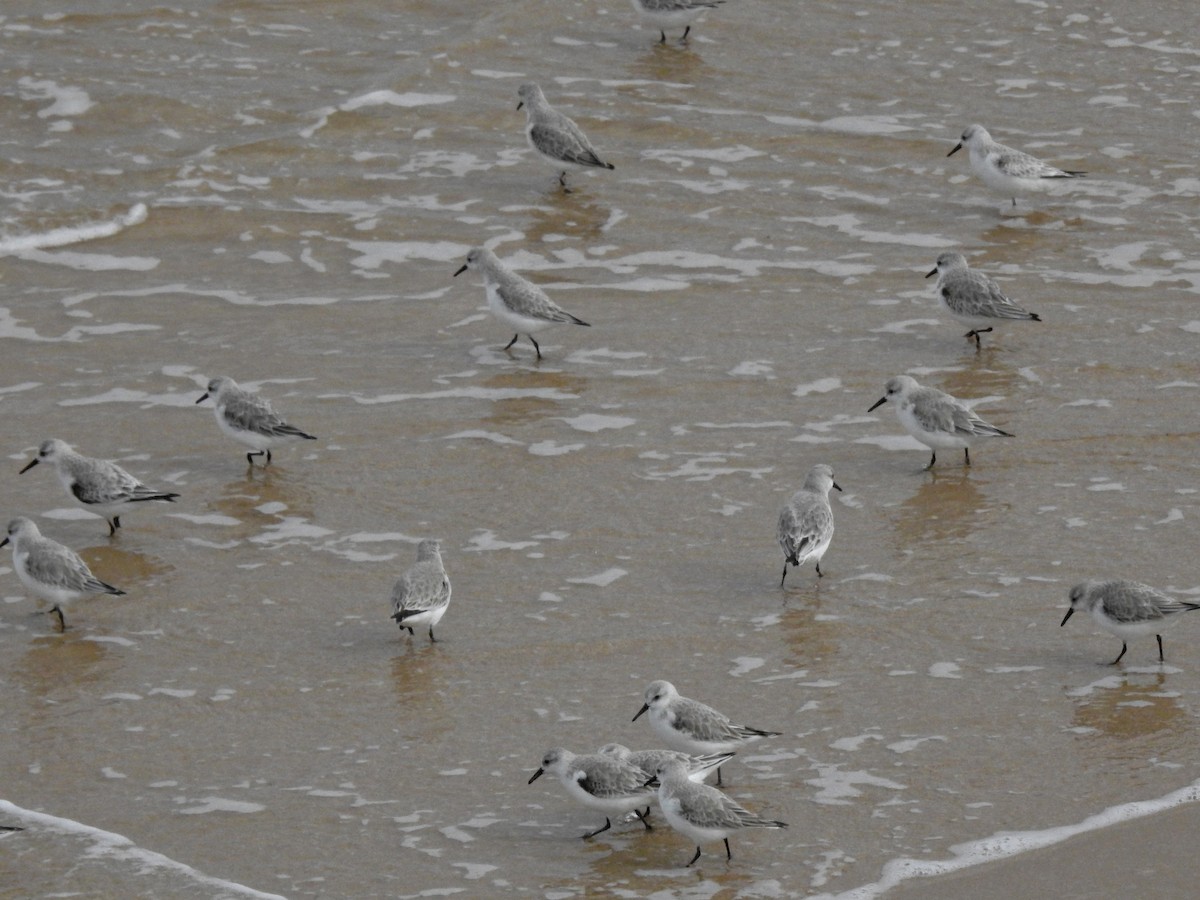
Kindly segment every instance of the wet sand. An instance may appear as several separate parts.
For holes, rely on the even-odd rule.
[[[945,859],[951,847],[1007,830],[1036,832],[1195,783],[1200,667],[1191,620],[1167,634],[1165,666],[1146,640],[1109,668],[1120,644],[1079,615],[1059,628],[1070,584],[1097,575],[1139,578],[1187,599],[1196,596],[1197,214],[1192,110],[1180,87],[1194,57],[1176,10],[1141,1],[1101,16],[1027,4],[996,12],[939,4],[815,5],[790,18],[776,4],[729,2],[707,16],[684,47],[635,24],[624,0],[405,3],[201,4],[143,12],[100,0],[80,12],[14,8],[0,24],[15,90],[5,97],[4,240],[76,230],[77,240],[0,256],[0,486],[6,515],[27,514],[128,595],[78,602],[58,636],[0,556],[0,790],[5,800],[80,824],[65,835],[35,823],[0,844],[1,890],[131,896],[208,891],[181,867],[149,873],[87,829],[113,833],[210,877],[285,896],[384,897],[420,893],[811,895],[874,883],[891,859]],[[547,779],[526,783],[547,747],[648,746],[646,723],[629,721],[656,678],[780,736],[738,755],[727,788],[743,805],[793,827],[735,838],[732,866],[710,849],[694,870],[685,838],[624,823],[585,843],[594,818]],[[183,496],[175,507],[131,512],[117,538],[79,511],[49,471],[17,472],[43,438],[60,437]],[[941,455],[935,471],[887,407],[867,413],[889,377],[905,372],[968,400],[1015,437]],[[593,326],[541,332],[542,362],[488,316],[480,279],[452,274],[481,242]],[[947,152],[974,119],[998,138],[1090,175],[1060,194],[1023,198],[1015,212]],[[255,387],[319,440],[277,450],[270,469],[251,468],[196,400],[215,374]],[[938,306],[925,272],[952,246],[1044,320],[998,327],[978,353]],[[526,148],[515,86],[536,79],[618,168],[573,176],[569,195]],[[802,567],[779,589],[778,509],[816,461],[834,466],[836,534],[818,577]],[[434,643],[398,634],[386,598],[421,537],[440,537],[455,596]],[[1191,842],[1164,814],[1140,825],[1183,855]],[[1193,879],[1183,868],[1162,872],[1158,890],[1184,897]]]
[[[908,881],[885,895],[893,900],[1029,900],[1051,896],[1065,900],[1091,900],[1108,897],[1149,897],[1186,899],[1196,893],[1187,849],[1200,826],[1200,805],[1189,804],[1157,814],[1068,839],[1057,845],[945,875]]]

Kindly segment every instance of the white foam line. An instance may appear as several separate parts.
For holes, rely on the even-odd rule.
[[[16,237],[0,236],[0,254],[14,254],[52,247],[58,247],[112,236],[124,229],[143,222],[147,218],[148,212],[145,204],[137,203],[125,214],[112,219],[87,225],[62,227],[44,233],[25,235]]]
[[[262,892],[238,883],[205,875],[186,865],[163,855],[137,846],[129,839],[121,835],[71,820],[22,808],[4,799],[0,799],[0,812],[8,815],[25,824],[34,824],[59,833],[83,836],[92,840],[94,845],[88,855],[94,857],[107,856],[119,861],[134,861],[143,866],[172,871],[182,874],[200,883],[232,892],[240,896],[256,898],[260,900],[288,900],[282,895]]]
[[[1076,836],[1165,811],[1181,805],[1200,801],[1200,780],[1157,799],[1132,802],[1111,807],[1074,825],[1059,826],[1038,831],[1016,832],[1001,832],[983,839],[950,847],[954,859],[930,860],[906,858],[894,859],[885,864],[879,881],[834,895],[828,894],[810,897],[809,900],[872,900],[909,879],[936,876],[971,868],[986,863],[1049,847]]]

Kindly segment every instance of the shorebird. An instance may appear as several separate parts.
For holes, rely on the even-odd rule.
[[[221,431],[232,439],[252,448],[246,455],[248,463],[253,467],[255,456],[266,456],[266,466],[272,461],[271,448],[284,440],[294,439],[317,440],[315,437],[284,421],[273,409],[270,402],[255,393],[242,388],[232,379],[227,377],[217,377],[210,380],[204,393],[196,402],[198,404],[211,397],[214,401],[214,414]]]
[[[532,149],[559,172],[558,181],[563,190],[569,193],[566,183],[566,167],[615,169],[613,165],[603,160],[578,125],[571,118],[551,107],[538,84],[528,83],[521,85],[518,90],[519,101],[517,109],[525,108],[527,117],[526,130],[527,141]]]
[[[506,352],[516,343],[522,333],[526,334],[535,348],[538,361],[542,358],[540,347],[532,334],[555,324],[567,323],[585,326],[589,324],[562,309],[547,296],[540,288],[514,272],[501,262],[490,249],[479,247],[470,251],[463,266],[454,273],[455,277],[468,269],[480,271],[483,277],[489,310],[497,320],[516,332],[511,341],[503,348]]]
[[[1013,437],[1013,435],[987,423],[960,400],[935,388],[921,386],[912,377],[901,375],[889,379],[885,386],[886,394],[868,409],[868,413],[890,400],[896,404],[897,417],[904,428],[914,437],[932,450],[931,460],[925,468],[930,470],[936,461],[936,450],[940,448],[964,449],[966,466],[970,466],[969,444],[979,437]]]
[[[84,456],[77,453],[65,441],[50,439],[41,444],[35,457],[20,470],[21,475],[40,463],[53,465],[60,481],[80,506],[105,518],[112,536],[120,526],[120,513],[131,504],[152,501],[174,502],[180,495],[173,492],[163,492],[148,487],[113,462]]]
[[[1083,171],[1059,169],[1031,155],[996,142],[982,125],[972,124],[963,132],[960,142],[946,155],[950,156],[965,146],[968,150],[971,168],[989,186],[1012,198],[1012,206],[1016,207],[1016,194],[1021,193],[1046,190],[1053,183],[1086,175]]]

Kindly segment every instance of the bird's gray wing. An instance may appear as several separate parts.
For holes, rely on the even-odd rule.
[[[695,701],[680,697],[672,706],[672,710],[675,714],[674,727],[700,740],[728,740],[737,736],[732,729],[731,724],[725,716]]]
[[[1025,319],[1030,318],[1031,314],[1014,302],[1002,292],[998,284],[991,278],[981,273],[975,272],[970,272],[973,295],[979,297],[984,308],[981,314],[1003,319]]]
[[[572,120],[558,113],[559,118],[547,123],[535,123],[530,130],[530,139],[541,152],[551,157],[584,166],[606,168],[608,164],[601,159],[584,134]]]
[[[911,395],[913,416],[925,430],[946,433],[954,433],[961,430],[971,433],[969,425],[969,411],[953,397],[933,388],[922,388]]]
[[[86,565],[79,556],[65,546],[55,543],[43,542],[30,549],[25,562],[25,567],[31,578],[37,581],[56,586],[81,591],[84,583],[90,575]]]
[[[552,301],[547,295],[530,282],[515,282],[496,286],[496,290],[505,305],[515,313],[529,318],[561,323],[585,324],[579,319],[564,310]]]
[[[739,812],[750,814],[715,789],[704,785],[696,784],[676,793],[675,799],[678,803],[682,817],[696,826],[706,828],[737,828],[740,824]]]
[[[243,393],[226,399],[224,403],[223,415],[231,426],[237,429],[271,435],[273,428],[283,424],[282,420],[274,411],[268,401],[247,393]]]
[[[650,789],[645,786],[646,778],[644,773],[634,765],[614,758],[592,757],[578,769],[576,778],[582,788],[591,795],[601,799],[623,797],[639,793],[650,794]]]
[[[789,505],[781,517],[779,529],[779,541],[789,559],[799,560],[819,543],[832,524],[832,514],[827,505],[815,502]]]
[[[1182,611],[1183,605],[1146,585],[1136,584],[1126,584],[1118,595],[1105,598],[1104,611],[1117,622],[1143,622],[1150,620],[1162,619],[1172,612]]]
[[[73,472],[74,481],[71,486],[72,494],[83,504],[108,503],[123,500],[137,499],[138,494],[150,491],[135,478],[113,463],[103,460],[91,460],[88,469],[82,472]]]
[[[402,618],[423,612],[442,604],[449,596],[449,583],[441,566],[431,560],[414,565],[397,582],[393,590],[392,603],[395,614]]]

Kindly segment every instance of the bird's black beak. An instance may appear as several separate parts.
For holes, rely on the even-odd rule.
[[[642,714],[646,712],[649,708],[648,704],[643,704],[643,705],[631,721],[636,721]]]
[[[515,109],[519,110],[524,106],[523,101],[520,101]]]
[[[544,774],[544,768],[539,767],[537,771],[531,777],[527,783],[528,784],[532,784],[536,780],[542,775]]]
[[[660,782],[658,780],[657,775],[650,777],[643,785],[643,787],[656,787],[660,786]]]
[[[924,277],[929,278],[937,274],[938,270],[935,265],[934,269],[927,273]]]
[[[36,457],[29,462],[20,470],[19,474],[23,474],[27,471],[39,463],[39,459]]]
[[[960,141],[947,155],[947,157],[951,156],[955,153],[962,148],[963,144]]]
[[[205,401],[210,396],[206,391],[195,403],[196,405]]]
[[[9,539],[7,536],[2,540],[0,540],[0,547],[3,547],[9,544]]]
[[[464,264],[458,270],[454,272],[453,277],[456,277],[468,269],[468,265]]]
[[[843,490],[836,482],[832,482],[832,486],[840,492],[844,491]]]
[[[868,410],[868,412],[871,412],[887,401],[887,396],[885,395],[873,404]]]
[[[1060,623],[1060,628],[1064,625],[1074,612],[1074,607],[1070,607],[1067,611],[1064,617]]]

